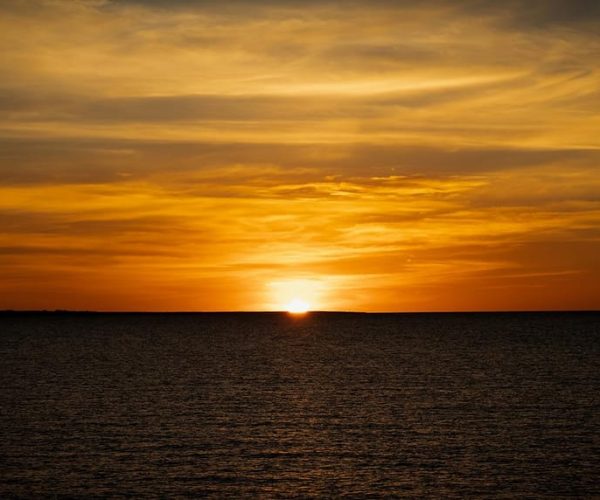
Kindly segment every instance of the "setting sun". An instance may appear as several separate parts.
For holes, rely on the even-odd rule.
[[[294,299],[286,305],[286,309],[288,313],[295,314],[303,314],[307,313],[310,308],[310,304],[300,299]]]
[[[328,285],[323,279],[297,278],[293,278],[268,282],[266,307],[271,310],[283,310],[293,314],[303,314],[315,307],[321,308],[329,306],[327,289]]]

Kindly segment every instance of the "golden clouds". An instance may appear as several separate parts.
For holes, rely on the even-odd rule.
[[[261,309],[275,307],[272,283],[318,283],[319,308],[392,310],[597,307],[595,289],[600,267],[589,255],[598,246],[600,137],[597,55],[600,49],[594,15],[584,15],[567,2],[536,3],[526,16],[519,1],[485,7],[468,2],[349,2],[345,8],[326,2],[232,2],[226,6],[206,2],[112,1],[64,1],[15,2],[1,7],[0,126],[0,265],[6,278],[0,285],[1,307],[47,307],[105,309]]]

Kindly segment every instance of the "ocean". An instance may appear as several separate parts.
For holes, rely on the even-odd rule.
[[[599,497],[600,493],[600,313],[365,314],[313,313],[295,318],[283,313],[144,314],[7,313],[0,316],[0,497],[95,497],[136,496],[240,498],[517,497]]]

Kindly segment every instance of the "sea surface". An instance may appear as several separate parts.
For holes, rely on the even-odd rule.
[[[0,314],[0,497],[91,497],[136,496],[242,498],[513,497],[600,497],[600,313],[445,314],[351,314],[313,313],[299,318],[280,313],[196,314],[47,314]]]

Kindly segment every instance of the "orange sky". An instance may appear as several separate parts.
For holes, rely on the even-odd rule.
[[[311,1],[16,0],[0,4],[0,309],[189,310],[277,310],[296,297],[317,309],[383,311],[542,309],[599,309],[600,295],[600,2],[586,0],[426,1],[315,2]]]

